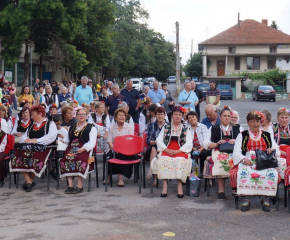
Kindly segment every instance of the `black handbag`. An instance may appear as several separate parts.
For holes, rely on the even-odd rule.
[[[219,150],[220,152],[233,153],[234,148],[234,144],[231,144],[227,142],[223,144],[220,144],[219,146]]]
[[[276,150],[273,150],[272,153],[268,154],[266,151],[262,151],[262,150],[257,149],[255,150],[256,156],[256,169],[258,170],[262,170],[270,168],[274,168],[278,167],[278,163],[277,159],[275,155],[276,154]]]

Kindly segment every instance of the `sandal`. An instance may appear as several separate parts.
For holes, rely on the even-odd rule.
[[[262,210],[266,212],[270,212],[270,206],[269,202],[267,202],[263,200],[261,201],[262,209]]]
[[[103,182],[103,185],[107,184],[106,183],[105,179]],[[107,181],[108,186],[110,183],[110,181]]]
[[[243,212],[249,211],[250,206],[250,202],[248,201],[244,201],[246,202],[243,202],[241,209],[242,213]]]
[[[124,187],[124,183],[123,180],[120,180],[118,183],[118,187]]]

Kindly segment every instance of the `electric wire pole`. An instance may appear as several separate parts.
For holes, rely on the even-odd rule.
[[[176,22],[176,86],[177,84],[176,93],[178,97],[180,93],[180,65],[179,48],[179,22]]]

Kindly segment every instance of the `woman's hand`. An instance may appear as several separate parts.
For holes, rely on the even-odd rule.
[[[60,138],[64,138],[65,137],[61,134],[58,134],[59,139]]]
[[[165,149],[164,152],[171,156],[175,155],[173,154],[173,150],[169,149]]]
[[[275,150],[271,148],[269,148],[266,150],[268,154],[269,154],[273,153],[271,152]],[[285,155],[286,157],[286,154]]]
[[[108,136],[108,132],[104,132],[106,133],[103,135],[104,140],[105,138],[106,140]]]
[[[87,150],[84,148],[79,148],[76,152],[79,154],[85,152]]]
[[[22,133],[21,132],[17,132],[13,134],[15,135],[13,136],[21,137],[22,135]]]
[[[243,164],[248,166],[252,166],[254,164],[248,159],[244,159],[242,162]]]
[[[224,140],[221,140],[217,142],[218,145],[223,144],[227,141]]]
[[[173,156],[182,152],[181,150],[172,150],[172,155],[173,153],[172,157]]]
[[[231,139],[229,142],[229,144],[235,144],[235,139]]]

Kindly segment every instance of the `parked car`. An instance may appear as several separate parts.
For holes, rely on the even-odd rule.
[[[230,85],[218,85],[217,89],[219,89],[221,94],[220,99],[228,99],[232,100],[233,98],[233,93]]]
[[[150,82],[148,78],[143,78],[142,80],[144,87],[146,85],[150,85]]]
[[[169,76],[168,81],[168,85],[171,83],[176,83],[176,77],[174,76]]]
[[[273,100],[274,103],[276,100],[276,92],[274,88],[270,85],[262,85],[260,86],[256,86],[253,91],[252,95],[252,99],[258,101],[260,99],[266,99]]]
[[[131,78],[130,80],[134,81],[133,82],[133,88],[137,89],[140,93],[141,92],[143,88],[143,85],[142,78]]]
[[[210,84],[208,83],[201,83],[197,85],[197,88],[202,92],[204,99],[206,96],[207,90],[211,89],[210,88]]]
[[[192,77],[192,81],[199,82],[199,81],[198,77]]]
[[[156,80],[155,77],[147,77],[147,78],[149,82],[150,83]]]

